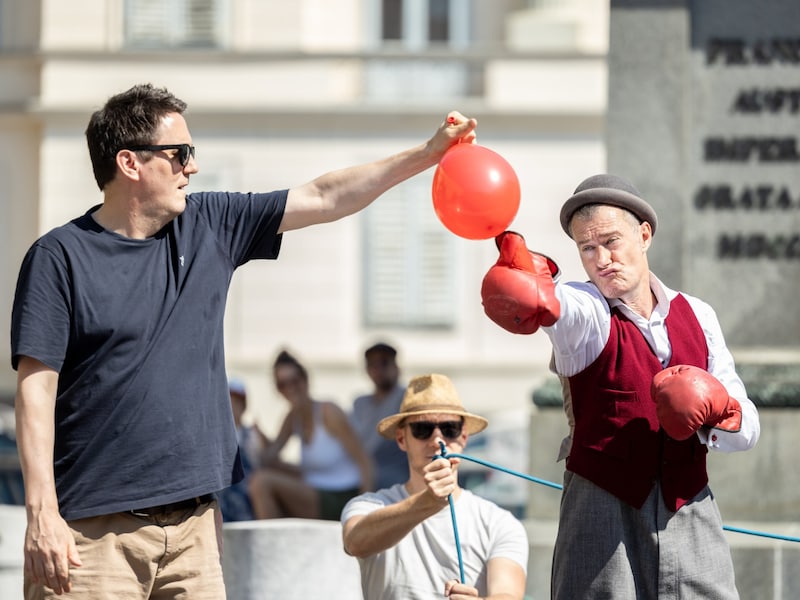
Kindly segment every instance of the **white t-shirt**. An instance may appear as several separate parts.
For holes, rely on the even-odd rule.
[[[458,555],[450,507],[446,506],[438,513],[430,517],[417,526],[395,546],[383,552],[359,560],[364,600],[427,600],[442,597],[446,581],[460,578]],[[460,497],[453,503],[464,569],[465,583],[477,588],[480,595],[486,595],[486,563],[493,558],[503,557],[515,561],[527,572],[529,545],[524,526],[508,511],[466,490],[462,490]],[[409,497],[403,483],[392,487],[361,495],[350,500],[343,510],[341,520],[342,524],[352,517],[366,514]]]

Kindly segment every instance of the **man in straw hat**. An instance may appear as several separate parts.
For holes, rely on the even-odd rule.
[[[342,516],[344,549],[359,560],[364,599],[429,600],[436,597],[465,598],[522,599],[525,591],[528,550],[528,540],[522,524],[508,511],[459,487],[457,477],[458,458],[440,458],[440,442],[444,442],[448,453],[462,453],[470,435],[482,431],[488,424],[486,419],[466,411],[450,379],[438,373],[412,378],[407,388],[398,413],[382,419],[376,428],[383,437],[394,439],[408,457],[409,481],[354,498],[346,505]],[[459,535],[464,541],[462,555],[465,583],[460,583],[458,553],[448,499],[452,495]]]
[[[561,379],[570,431],[559,457],[567,460],[552,574],[553,599],[632,598],[738,598],[730,553],[717,507],[707,484],[706,457],[708,449],[729,452],[753,448],[760,434],[758,414],[737,374],[714,310],[700,299],[668,289],[649,269],[647,254],[657,227],[657,215],[634,186],[620,177],[604,174],[586,178],[564,204],[560,216],[562,228],[575,242],[589,282],[555,284],[544,258],[527,250],[521,236],[507,231],[497,237],[502,256],[485,277],[482,293],[486,314],[512,333],[531,333],[542,327],[554,346],[552,366]]]

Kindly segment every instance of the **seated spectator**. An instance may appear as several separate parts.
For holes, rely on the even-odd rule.
[[[397,352],[391,345],[381,342],[370,346],[364,353],[366,373],[374,385],[371,393],[359,396],[354,401],[351,413],[351,422],[365,449],[372,459],[375,475],[375,489],[387,488],[407,480],[408,476],[408,464],[405,454],[397,445],[394,439],[386,439],[378,433],[376,426],[383,418],[398,412],[406,388],[398,383],[400,371],[396,360]]]
[[[238,378],[233,378],[228,381],[233,415],[242,461],[246,471],[252,471],[258,468],[261,464],[263,451],[271,444],[270,440],[255,423],[247,424],[243,423],[243,416],[247,409],[247,394],[244,382]]]
[[[246,388],[242,380],[229,377],[229,390],[233,417],[236,430],[240,456],[245,474],[245,479],[221,491],[218,496],[223,522],[252,520],[254,516],[248,491],[249,477],[261,465],[261,455],[269,444],[269,440],[261,431],[256,424],[247,425],[243,423],[242,418],[247,408],[247,397]]]
[[[344,550],[359,559],[364,600],[401,600],[448,597],[522,600],[525,592],[529,545],[524,527],[511,513],[493,503],[459,487],[457,475],[458,458],[434,458],[441,453],[440,441],[450,453],[463,453],[469,436],[484,430],[488,420],[465,410],[451,381],[443,375],[432,374],[413,378],[409,384],[398,413],[384,418],[378,425],[378,431],[385,437],[394,439],[407,456],[410,473],[406,483],[359,496],[348,502],[341,516]],[[460,583],[458,555],[448,499],[451,494],[462,544],[465,583]]]
[[[251,479],[250,493],[256,518],[271,518],[290,517],[338,520],[347,500],[372,487],[372,465],[350,424],[344,411],[333,402],[314,400],[309,393],[309,379],[307,371],[297,359],[286,351],[281,351],[272,367],[276,388],[291,405],[275,441],[265,452],[265,468],[256,472]],[[293,435],[300,437],[301,447],[299,472],[291,473],[271,467],[279,460],[280,452]]]

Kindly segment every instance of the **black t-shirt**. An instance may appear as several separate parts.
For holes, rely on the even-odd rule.
[[[230,407],[225,366],[223,324],[229,285],[234,269],[253,258],[277,259],[282,236],[277,233],[288,195],[286,190],[267,194],[202,193],[187,195],[186,210],[151,239],[133,240],[102,229],[90,215],[97,208],[38,239],[25,256],[20,273],[12,313],[12,365],[16,370],[20,355],[33,357],[59,372],[55,417],[56,428],[54,466],[61,516],[70,520],[170,502],[217,491],[241,479],[242,473]]]

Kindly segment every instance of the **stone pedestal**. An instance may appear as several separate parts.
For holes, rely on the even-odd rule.
[[[224,527],[223,568],[228,600],[260,600],[272,598],[299,599],[323,597],[334,600],[353,600],[362,598],[359,567],[356,559],[347,555],[342,548],[341,526],[338,522],[302,519],[276,519],[270,520],[228,523]]]
[[[0,504],[0,598],[11,600],[23,597],[23,570],[24,562],[23,547],[26,524],[26,512],[24,506]]]

